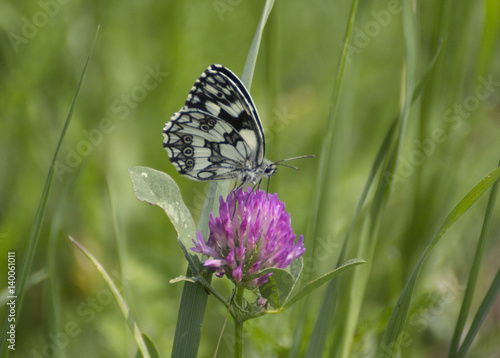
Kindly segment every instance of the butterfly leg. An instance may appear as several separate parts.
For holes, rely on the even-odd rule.
[[[248,194],[246,198],[244,204],[245,202],[245,206],[250,195],[255,189],[255,188],[259,186],[257,185],[260,185],[260,181],[256,184],[254,184],[254,185]]]
[[[242,181],[238,186],[237,184],[237,180],[235,183],[234,189],[233,187],[234,192],[235,192],[241,188],[242,188],[245,183],[245,181]]]
[[[266,193],[268,199],[269,201],[269,193],[270,181],[271,177],[269,177],[268,180],[267,184]],[[260,181],[259,184],[260,186]]]
[[[235,194],[237,190],[241,188],[243,185],[243,181],[241,184],[237,185],[238,183],[236,180],[233,188],[232,191],[231,191],[235,201],[235,203],[233,211],[231,218],[233,218],[235,214],[237,203],[238,205],[236,198],[236,194]]]
[[[233,218],[236,210],[236,205],[237,205],[235,193],[238,189],[242,188],[242,187],[245,183],[244,181],[237,185],[236,186],[237,182],[235,182],[235,186],[233,188],[233,192],[232,190],[235,200],[235,204],[232,216]],[[246,205],[248,199],[250,195],[255,189],[259,184],[260,186],[261,179],[258,183],[254,184],[247,196],[243,204]]]

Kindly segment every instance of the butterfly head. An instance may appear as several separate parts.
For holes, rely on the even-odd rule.
[[[268,177],[270,177],[274,175],[277,170],[275,163],[271,162],[266,160],[266,161],[264,164],[264,169],[263,176]]]
[[[292,160],[313,157],[315,157],[311,155],[289,158],[274,162],[264,159],[261,165],[247,168],[247,170],[241,172],[241,174],[237,179],[243,183],[247,183],[250,182],[255,184],[260,181],[264,178],[269,178],[275,174],[277,170],[277,165],[286,167],[291,168],[297,171],[301,171],[296,167],[292,166],[282,163]]]
[[[277,169],[275,163],[272,162],[266,159],[265,158],[261,165],[253,166],[249,162],[249,166],[243,170],[241,170],[239,176],[234,178],[238,181],[242,183],[251,183],[255,184],[259,183],[264,178],[268,178],[274,175]]]

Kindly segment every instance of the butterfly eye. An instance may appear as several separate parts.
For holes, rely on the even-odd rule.
[[[269,165],[265,168],[264,173],[267,174],[274,174],[276,171],[276,167],[273,165]]]
[[[216,123],[215,120],[211,119],[206,123],[209,125],[209,126],[213,128],[214,127]]]
[[[201,124],[200,127],[201,130],[208,132],[210,128],[207,124]]]
[[[218,92],[217,95],[217,97],[222,98],[223,96],[222,92]]]
[[[182,138],[182,139],[185,144],[191,144],[193,140],[193,137],[191,135],[187,135]]]
[[[187,147],[183,149],[183,153],[185,156],[189,156],[189,157],[193,155],[193,149],[191,147]]]

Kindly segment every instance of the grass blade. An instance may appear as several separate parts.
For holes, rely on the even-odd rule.
[[[338,108],[338,102],[344,73],[348,57],[349,44],[350,44],[358,2],[359,1],[355,0],[352,5],[350,17],[346,31],[343,48],[333,90],[333,96],[331,102],[330,114],[327,121],[326,136],[322,146],[321,153],[319,157],[319,161],[317,181],[310,227],[308,237],[315,238],[316,234],[318,215],[321,200],[326,179],[328,163],[330,163],[330,154],[332,150],[332,142],[335,124],[336,113]],[[315,243],[313,239],[310,244],[306,252],[313,252]],[[304,281],[308,278],[304,276]]]
[[[160,354],[158,352],[156,347],[150,338],[146,334],[142,334],[143,338],[146,345],[151,358],[159,358],[160,356]],[[140,350],[138,350],[136,356],[136,358],[141,358],[143,357]]]
[[[224,197],[228,194],[230,186],[230,181],[212,181],[209,186],[206,198],[199,220],[198,224],[197,229],[202,235],[202,237],[207,238],[209,234],[209,227],[208,225],[210,212],[217,213],[219,208],[219,199],[222,195]]]
[[[145,343],[141,332],[130,310],[118,289],[111,278],[108,274],[103,267],[91,253],[87,251],[84,247],[71,237],[69,238],[85,255],[94,265],[97,269],[110,289],[129,327],[144,358],[150,358],[149,352]]]
[[[335,117],[337,110],[343,76],[348,59],[348,53],[353,31],[358,4],[358,0],[354,0],[352,5],[349,19],[344,38],[344,43],[336,78],[334,85],[330,113],[327,123],[326,136],[324,140],[319,158],[318,174],[310,227],[310,231],[308,237],[315,238],[318,222],[318,216],[321,200],[326,179],[327,167],[330,160],[330,154],[332,150],[333,135],[335,126]],[[308,342],[306,353],[305,357],[311,357],[322,356],[328,331],[329,320],[333,306],[329,300],[327,306],[322,305],[313,331]],[[313,239],[306,252],[313,252],[315,244]],[[298,325],[296,336],[300,334],[303,324]],[[295,352],[292,354],[297,355],[299,347],[294,347]],[[301,318],[304,321],[306,310],[302,310],[303,314]],[[302,306],[307,306],[307,300],[304,300]],[[334,285],[338,281],[333,281],[330,285]],[[309,279],[304,275],[304,281]],[[328,295],[330,290],[326,291],[325,295]],[[338,263],[342,262],[340,257]]]
[[[262,14],[258,24],[257,29],[252,42],[241,78],[242,81],[248,90],[250,90],[254,73],[254,71],[260,47],[263,31],[266,24],[269,16],[274,4],[274,0],[266,0]]]
[[[364,221],[358,249],[357,257],[366,259],[367,265],[361,269],[356,269],[350,282],[347,296],[341,309],[341,316],[340,321],[345,322],[343,328],[339,332],[342,338],[339,350],[341,357],[349,357],[357,323],[371,270],[371,264],[373,257],[386,207],[392,190],[394,174],[396,170],[400,153],[405,135],[410,109],[414,99],[415,81],[417,61],[417,38],[416,21],[410,1],[403,1],[403,23],[406,48],[405,63],[401,86],[400,112],[396,126],[398,135],[392,143],[381,172],[379,181],[369,213]]]
[[[51,332],[63,332],[62,323],[62,313],[60,309],[62,302],[60,291],[61,283],[61,278],[58,269],[57,241],[63,220],[63,214],[66,210],[67,194],[67,190],[65,190],[65,194],[52,218],[49,237],[49,247],[47,257],[47,264],[50,280],[47,280],[46,284],[47,288],[47,295],[46,306],[48,321],[48,330]],[[66,358],[68,353],[64,350],[59,351],[60,358]],[[71,184],[68,188],[73,186]]]
[[[481,42],[478,65],[478,73],[485,73],[491,61],[495,46],[498,40],[498,32],[500,29],[500,2],[493,0],[488,0],[483,3],[485,7],[484,12],[485,20]]]
[[[469,277],[467,286],[465,291],[462,305],[455,329],[451,344],[450,343],[449,358],[454,357],[458,349],[460,338],[462,334],[470,308],[472,301],[474,292],[476,285],[482,258],[487,239],[494,210],[497,194],[498,194],[499,182],[497,181],[492,188],[488,202],[482,229],[479,239]]]
[[[491,309],[496,299],[500,293],[500,270],[498,270],[496,275],[485,297],[482,302],[474,319],[467,335],[456,356],[456,357],[460,358],[465,357],[477,334],[482,323]]]
[[[328,328],[332,326],[333,317],[335,313],[334,311],[337,299],[336,295],[339,281],[335,280],[330,282],[324,295],[323,300],[308,346],[306,355],[313,357],[323,353],[325,343],[329,332]],[[337,267],[339,267],[345,258],[346,253],[350,236],[359,217],[364,204],[368,196],[369,191],[373,184],[375,177],[388,153],[390,146],[393,141],[397,122],[397,118],[388,130],[380,148],[377,154],[357,205],[353,219],[346,233],[341,252],[337,261]],[[331,342],[336,346],[335,342]]]
[[[352,37],[352,33],[358,5],[358,0],[354,0],[351,11],[344,38],[344,43],[335,80],[331,102],[330,113],[327,120],[326,131],[326,135],[321,148],[321,153],[319,157],[318,173],[315,193],[308,237],[315,238],[318,222],[318,214],[326,180],[327,168],[330,161],[330,153],[332,152],[333,136],[335,125],[335,120],[345,68],[348,60],[348,52]],[[322,354],[324,347],[328,330],[323,327],[328,324],[326,317],[329,314],[324,314],[319,317],[316,325],[315,330],[308,340],[306,356],[318,356]],[[303,335],[302,330],[304,326],[305,315],[301,315],[300,320],[295,332],[296,342],[301,342],[298,338]],[[295,357],[299,355],[300,348],[299,344],[295,344],[292,349],[290,356]],[[313,239],[309,245],[307,245],[306,252],[314,252],[315,240]],[[308,276],[305,271],[302,277],[302,282],[308,282]],[[301,304],[304,309],[308,304],[307,298]]]
[[[46,269],[47,268],[42,268],[31,275],[26,285],[26,288],[31,288],[29,287],[34,286],[42,282],[47,279],[48,279],[49,275]],[[0,305],[4,305],[10,300],[6,297],[9,296],[9,288],[8,286],[1,290],[0,293]]]
[[[353,218],[345,236],[341,252],[337,261],[337,268],[344,261],[349,239],[355,225],[358,221],[361,211],[366,201],[369,192],[373,185],[376,176],[386,157],[393,142],[398,122],[398,118],[396,117],[387,132],[377,153],[356,208]],[[324,296],[321,308],[319,312],[317,320],[309,342],[308,350],[312,348],[311,357],[323,352],[317,348],[323,345],[328,333],[328,328],[333,320],[336,295],[339,280],[330,282]],[[440,44],[433,58],[418,84],[413,92],[412,103],[414,103],[421,93],[428,79],[434,68],[442,48]],[[336,342],[332,342],[332,346],[337,346]]]
[[[16,286],[16,293],[17,297],[16,302],[17,316],[16,320],[20,321],[22,305],[27,283],[34,257],[38,244],[40,234],[44,218],[53,177],[57,163],[56,161],[58,156],[66,133],[69,126],[76,103],[77,98],[83,83],[84,78],[96,43],[99,30],[98,26],[90,52],[87,58],[78,84],[75,93],[70,109],[65,121],[49,170],[37,210],[34,223],[32,227],[19,273],[19,277]],[[7,347],[6,338],[10,323],[6,319],[3,328],[0,346],[0,356],[8,357],[10,350],[6,352]]]
[[[419,260],[406,284],[398,301],[390,316],[389,321],[379,346],[379,353],[383,354],[387,357],[395,357],[397,353],[403,334],[403,329],[406,322],[413,291],[416,285],[418,274],[425,259],[444,234],[479,198],[483,194],[500,178],[500,168],[497,168],[477,184],[459,203],[452,211],[444,221]]]
[[[284,306],[286,308],[290,307],[291,305],[312,292],[319,287],[329,281],[335,278],[339,275],[343,273],[347,270],[366,262],[363,260],[357,259],[353,259],[346,262],[334,270],[308,283],[298,291],[296,295],[291,298]]]

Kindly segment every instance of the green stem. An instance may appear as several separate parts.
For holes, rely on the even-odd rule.
[[[191,283],[185,282],[183,288],[179,310],[177,323],[174,338],[171,358],[192,357],[197,357],[201,335],[202,325],[208,299],[208,295],[204,287],[199,283]],[[209,284],[211,280],[211,274],[205,274],[204,278]],[[194,274],[188,266],[186,276],[189,277]]]
[[[244,322],[239,319],[235,319],[235,351],[234,358],[241,358],[243,355],[243,324]],[[236,303],[240,308],[243,307],[243,303],[244,287],[238,287],[237,290],[235,300]]]

